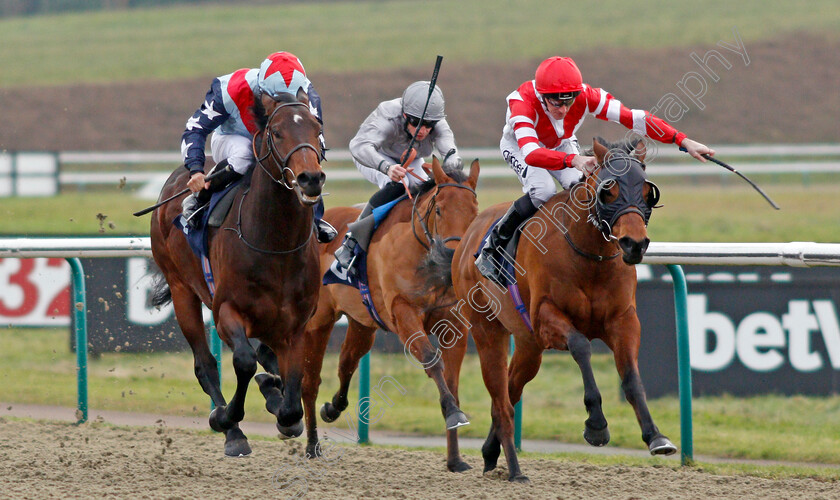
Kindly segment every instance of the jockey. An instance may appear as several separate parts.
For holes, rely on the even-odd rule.
[[[599,119],[616,122],[637,133],[664,143],[674,143],[683,148],[693,157],[705,162],[702,154],[714,155],[714,150],[691,139],[664,121],[647,111],[628,108],[606,91],[583,83],[580,70],[571,58],[554,56],[545,60],[537,68],[534,80],[526,81],[507,97],[506,122],[500,144],[502,156],[518,177],[525,195],[515,201],[509,210],[492,229],[491,234],[475,262],[482,276],[498,282],[501,266],[500,251],[514,235],[516,229],[556,193],[555,178],[566,190],[596,169],[596,157],[581,155],[575,134],[588,113]]]
[[[444,98],[440,88],[436,86],[429,97],[430,81],[417,81],[408,86],[400,98],[382,102],[364,121],[349,146],[355,165],[365,178],[381,189],[371,197],[356,222],[349,224],[349,230],[343,243],[334,254],[339,265],[348,271],[353,261],[354,249],[358,244],[366,251],[375,226],[372,210],[396,199],[406,192],[404,182],[413,187],[427,180],[428,176],[422,168],[423,158],[433,153],[434,148],[443,158],[442,167],[446,170],[463,168],[463,162],[458,153],[453,133],[445,118]],[[403,166],[406,156],[410,154],[407,149],[415,132],[416,136],[413,148],[416,152],[416,158],[408,166]]]
[[[191,173],[187,186],[194,195],[187,196],[182,203],[182,215],[191,226],[195,227],[194,216],[210,199],[210,194],[240,178],[252,168],[255,162],[252,146],[252,139],[257,130],[251,107],[262,92],[274,95],[289,93],[296,95],[300,89],[308,95],[310,110],[323,125],[320,97],[307,77],[301,62],[296,56],[288,52],[276,52],[267,57],[258,69],[242,69],[214,79],[203,103],[187,122],[182,138],[181,147],[185,168]],[[210,143],[212,156],[217,162],[213,170],[228,167],[225,172],[211,182],[206,182],[204,171],[206,138],[213,131]],[[330,242],[336,235],[335,229],[320,218],[324,208],[322,199],[315,207],[318,241]],[[323,133],[319,137],[322,149],[326,150]]]

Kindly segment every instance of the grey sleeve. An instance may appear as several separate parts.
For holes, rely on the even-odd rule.
[[[386,173],[389,166],[396,162],[381,152],[383,146],[393,134],[393,124],[379,113],[378,109],[370,114],[360,127],[357,133],[350,142],[349,147],[352,156],[360,165]]]
[[[463,161],[458,151],[454,138],[454,134],[449,126],[447,121],[444,119],[437,123],[433,132],[435,135],[434,140],[436,148],[441,157],[442,165],[445,169],[463,169]]]

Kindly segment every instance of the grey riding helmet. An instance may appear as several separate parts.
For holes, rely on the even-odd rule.
[[[403,111],[406,115],[410,115],[419,118],[422,116],[424,120],[431,121],[438,121],[445,118],[444,105],[444,97],[442,92],[438,86],[435,86],[430,98],[429,95],[430,81],[418,81],[409,85],[404,92],[402,98]],[[424,107],[427,109],[424,117],[423,112]],[[426,103],[428,97],[428,107]]]

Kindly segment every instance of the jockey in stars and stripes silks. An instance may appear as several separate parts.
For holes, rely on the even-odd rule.
[[[210,190],[220,188],[244,175],[255,163],[251,141],[257,131],[252,109],[255,99],[262,93],[274,96],[284,93],[296,95],[300,90],[307,94],[311,113],[323,124],[321,104],[321,98],[308,78],[301,62],[295,55],[288,52],[276,52],[267,57],[258,68],[242,69],[214,79],[201,105],[187,121],[181,142],[181,150],[184,160],[184,166],[190,173],[190,179],[187,185],[196,196],[188,196],[183,203],[183,216],[189,222],[194,225],[193,216],[200,206],[209,200]],[[205,182],[205,146],[211,132],[211,153],[218,167],[225,165],[230,167],[222,178],[211,183]],[[315,208],[319,241],[329,241],[335,236],[333,227],[319,219],[323,211],[323,201],[319,201]],[[322,151],[327,150],[322,132],[320,139]]]

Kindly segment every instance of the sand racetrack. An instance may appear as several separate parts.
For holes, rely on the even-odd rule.
[[[403,498],[468,499],[481,498],[644,499],[727,498],[750,499],[819,499],[840,498],[836,484],[808,479],[769,480],[752,477],[718,476],[692,469],[677,469],[653,463],[649,467],[600,466],[545,459],[521,459],[523,471],[531,478],[531,484],[509,484],[506,472],[498,470],[482,476],[480,457],[468,455],[467,460],[475,469],[462,474],[446,473],[443,455],[428,451],[407,451],[335,442],[328,452],[331,462],[320,460],[303,462],[301,458],[303,441],[250,440],[254,452],[250,457],[234,459],[222,457],[222,436],[170,428],[161,423],[156,427],[116,427],[99,423],[77,425],[0,418],[0,453],[4,460],[4,473],[0,475],[0,498],[94,498],[113,497],[139,499],[198,498]]]

